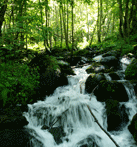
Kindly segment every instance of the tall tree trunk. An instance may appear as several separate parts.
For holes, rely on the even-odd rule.
[[[99,31],[99,42],[101,42],[101,32],[102,20],[102,0],[100,0],[100,18]]]
[[[89,15],[87,6],[86,4],[87,14],[87,26],[88,30],[87,37],[87,41],[89,41],[89,20],[88,15]]]
[[[100,1],[98,0],[98,13],[97,26],[97,32],[98,42],[101,42],[100,35],[100,16],[101,18],[100,13],[100,9],[99,5]]]
[[[68,44],[67,35],[66,25],[65,22],[66,24],[65,19],[65,3],[64,6],[64,11],[63,9],[62,0],[61,2],[62,14],[63,18],[62,16],[63,21],[63,25],[65,38],[66,47],[68,48]]]
[[[1,32],[3,23],[4,19],[4,16],[7,8],[7,4],[8,0],[4,0],[3,4],[1,1],[0,6],[0,48],[2,45],[2,30]]]
[[[74,2],[74,0],[72,0],[71,4],[72,10],[72,43],[71,56],[71,60],[73,56],[74,41],[74,31],[73,33],[74,29],[74,25],[73,14]]]
[[[39,0],[39,5],[41,18],[42,31],[43,33],[42,34],[43,36],[42,37],[44,38],[44,42],[45,52],[47,51],[46,41],[45,36],[45,32],[43,24],[43,17],[42,10],[41,1]]]
[[[119,32],[121,37],[123,38],[124,34],[123,33],[123,15],[122,4],[122,0],[117,0],[119,4],[119,20],[120,18],[119,26]]]
[[[129,14],[129,10],[128,3],[129,5],[129,0],[126,0],[126,6],[125,13],[124,22],[123,29],[125,36],[124,35],[125,38],[129,37],[129,29],[128,31],[129,27],[129,17],[128,12]]]
[[[46,27],[45,36],[43,37],[46,37],[45,40],[47,47],[49,47],[48,38],[48,29],[47,31],[48,25],[48,0],[45,0],[45,5],[46,3],[45,7],[45,11],[46,21]]]
[[[69,34],[68,36],[69,32],[69,18],[68,5],[68,0],[67,1],[67,43],[69,39],[68,40],[69,36]],[[68,48],[69,50],[69,46],[68,44]]]
[[[134,35],[137,31],[137,4],[136,0],[132,0],[133,11],[132,14],[132,32]]]
[[[61,5],[59,9],[60,19],[60,26],[61,30],[60,28],[61,34],[61,50],[62,48],[62,42],[63,38],[62,27],[62,18],[61,9]]]
[[[92,34],[92,37],[91,37],[89,46],[93,45],[92,44],[92,40],[93,42],[94,35],[97,25],[97,20]]]

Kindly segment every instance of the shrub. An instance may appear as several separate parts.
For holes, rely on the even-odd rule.
[[[33,70],[28,67],[27,65],[18,63],[9,62],[7,63],[2,63],[0,66],[0,72],[1,70],[0,77],[0,92],[1,90],[0,96],[3,103],[3,106],[7,105],[5,104],[10,104],[14,105],[18,104],[22,104],[26,103],[27,100],[28,102],[28,98],[31,92],[32,95],[34,87],[38,85],[39,81],[38,82],[39,76],[38,71],[38,67],[35,67]]]

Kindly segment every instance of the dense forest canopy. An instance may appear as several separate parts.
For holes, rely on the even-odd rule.
[[[16,49],[16,50],[24,48],[40,48],[51,49],[54,47],[77,48],[81,48],[85,45],[92,45],[93,43],[105,41],[108,38],[114,36],[118,37],[122,37],[128,43],[129,43],[136,38],[137,28],[137,0],[96,0],[98,1],[90,0],[54,0],[56,1],[50,0],[2,0],[0,3],[0,36],[1,46],[4,46],[9,49]]]

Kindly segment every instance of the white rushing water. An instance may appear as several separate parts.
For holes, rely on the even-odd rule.
[[[85,86],[85,82],[88,76],[85,70],[88,66],[84,66],[86,67],[73,69],[77,75],[72,76],[68,76],[69,85],[61,87],[58,87],[55,91],[53,95],[46,97],[45,101],[39,101],[31,105],[28,105],[29,111],[24,113],[24,115],[27,119],[29,123],[26,128],[30,129],[30,133],[35,139],[31,139],[32,147],[81,147],[82,145],[87,143],[88,147],[115,147],[115,145],[110,139],[100,128],[97,124],[94,119],[91,115],[86,105],[88,105],[96,117],[103,128],[107,131],[107,120],[105,110],[105,102],[98,102],[95,96],[84,93]],[[128,124],[123,130],[115,132],[109,132],[111,136],[117,143],[121,147],[137,147],[133,138],[127,128]],[[55,127],[62,126],[66,134],[65,138],[62,138],[62,142],[58,145],[55,141],[53,135],[47,130],[41,130],[42,125],[51,126],[58,116],[61,118],[52,126]],[[135,103],[136,103],[135,96],[132,90],[127,89],[129,96],[129,102],[123,102],[127,108],[127,112],[129,116],[130,121],[136,113],[137,109]]]

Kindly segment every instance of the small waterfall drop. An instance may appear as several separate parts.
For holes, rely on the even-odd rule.
[[[107,131],[107,122],[106,117],[105,102],[98,102],[95,96],[84,93],[85,86],[85,82],[89,74],[87,74],[85,70],[89,67],[85,66],[82,68],[74,68],[76,75],[72,76],[68,76],[69,85],[66,86],[58,87],[52,95],[48,97],[46,97],[45,101],[39,101],[36,103],[28,105],[29,111],[24,113],[24,115],[27,119],[29,123],[26,127],[30,132],[33,137],[31,140],[32,147],[84,147],[85,143],[89,147],[115,147],[115,145],[105,133],[101,130],[88,110],[87,105],[88,105],[96,117],[103,128]],[[114,139],[120,147],[137,147],[134,140],[132,136],[129,132],[126,126],[122,131],[112,132],[108,132]],[[41,129],[45,125],[49,127],[62,127],[66,135],[61,138],[62,143],[58,144],[56,143],[55,139],[48,129]],[[129,94],[130,98],[129,102],[125,103],[127,109],[130,110],[129,113],[130,121],[133,116],[136,113],[137,109],[134,103],[135,100],[133,96],[132,90],[129,90]],[[110,80],[110,78],[106,75]]]

